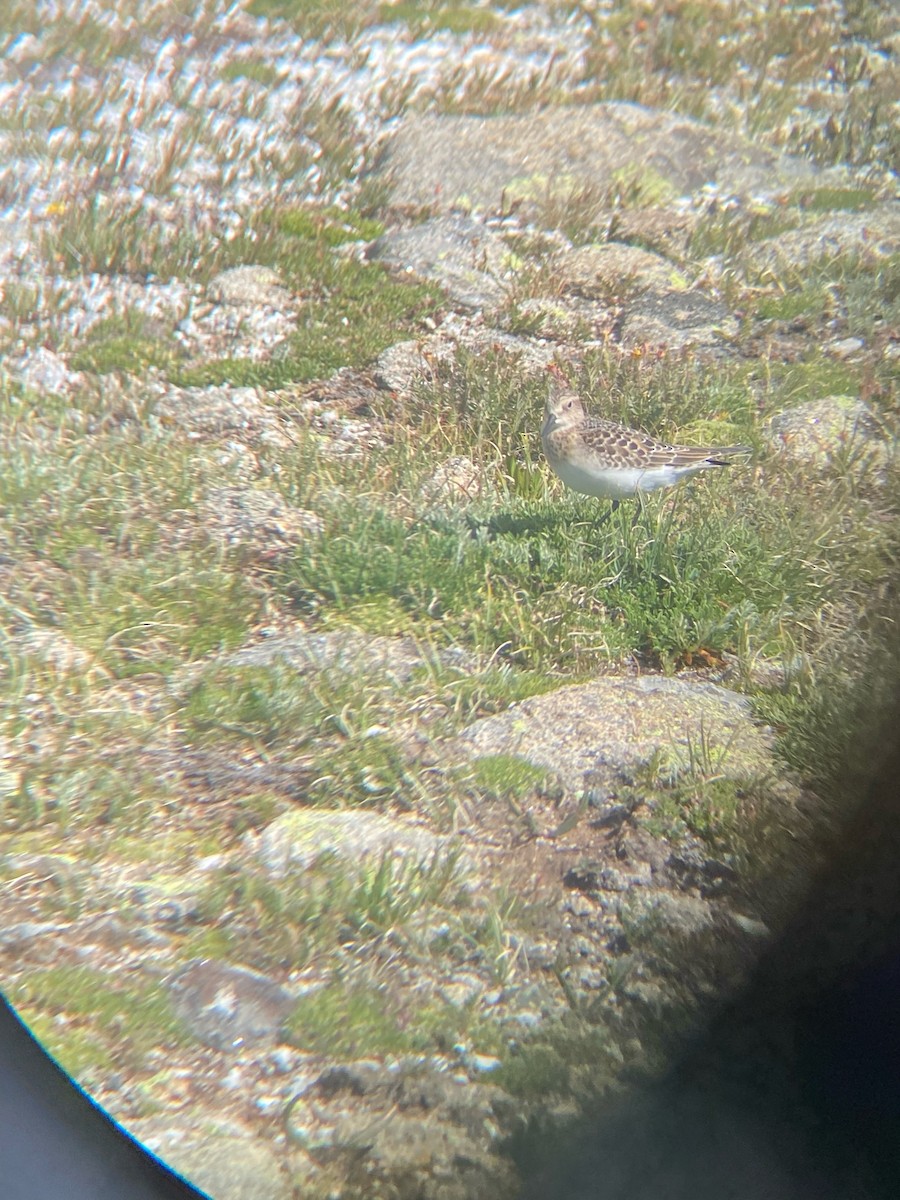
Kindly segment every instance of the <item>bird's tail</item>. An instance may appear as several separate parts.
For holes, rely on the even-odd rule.
[[[730,447],[721,447],[711,451],[708,460],[712,465],[727,466],[732,464],[728,460],[736,456],[753,454],[752,448],[744,445],[738,445]]]

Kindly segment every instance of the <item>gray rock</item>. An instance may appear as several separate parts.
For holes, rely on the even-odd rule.
[[[436,282],[459,304],[472,309],[480,309],[500,304],[506,295],[506,284],[511,278],[515,257],[500,235],[467,216],[455,215],[430,220],[410,228],[390,230],[376,240],[369,249],[368,256],[394,269]]]
[[[242,487],[219,487],[211,490],[201,507],[205,527],[214,537],[230,546],[251,544],[272,558],[287,553],[306,538],[319,534],[323,528],[323,522],[317,514],[291,506],[280,494],[269,489]]]
[[[735,881],[738,877],[737,873],[730,863],[711,857],[708,851],[699,840],[687,836],[679,845],[679,849],[667,857],[666,864],[674,875],[687,885],[695,887],[705,896],[722,889],[722,885]]]
[[[771,937],[771,930],[764,922],[737,912],[730,913],[733,922],[741,931],[754,938],[767,939]]]
[[[623,345],[663,345],[671,349],[681,349],[689,346],[722,351],[730,348],[731,340],[737,333],[737,323],[723,303],[712,299],[697,290],[683,291],[672,290],[664,293],[649,290],[628,304],[621,326],[620,336]]]
[[[48,943],[46,939],[54,939],[68,930],[68,925],[55,922],[24,921],[5,925],[0,928],[0,949],[6,952],[17,951],[30,946],[35,943],[55,944]]]
[[[654,941],[659,937],[669,942],[674,937],[678,938],[704,936],[719,926],[720,921],[713,907],[708,901],[686,894],[659,890],[649,891],[627,891],[620,902],[620,913],[632,943],[648,939]]]
[[[91,672],[104,677],[108,672],[96,662],[93,655],[64,634],[52,629],[31,628],[14,639],[18,646],[24,653],[33,655],[57,673],[64,675],[72,674],[83,675]]]
[[[485,325],[480,318],[450,315],[438,332],[418,340],[398,343],[382,352],[376,363],[375,376],[381,386],[404,395],[412,394],[418,385],[433,378],[435,367],[452,367],[459,349],[463,349],[473,355],[501,352],[517,358],[522,373],[543,371],[554,358],[556,346],[543,345],[528,338]]]
[[[274,417],[262,402],[255,387],[218,386],[182,388],[174,386],[166,386],[153,404],[153,417],[162,424],[176,426],[191,434],[257,433],[276,424]]]
[[[591,188],[599,191],[616,185],[624,175],[639,188],[643,202],[664,202],[711,185],[727,193],[777,194],[790,186],[821,179],[824,173],[810,162],[774,153],[725,130],[711,129],[694,120],[630,103],[613,102],[586,106],[569,106],[506,116],[413,115],[404,119],[388,142],[379,167],[379,174],[390,182],[392,203],[397,207],[447,211],[454,208],[508,210],[512,204],[533,215],[550,198],[567,197]]]
[[[686,291],[689,281],[674,263],[659,255],[635,246],[613,242],[600,245],[588,245],[568,250],[555,257],[554,264],[559,280],[563,287],[582,296],[603,299],[611,296],[652,290],[657,292]]]
[[[207,290],[208,297],[215,302],[236,305],[262,306],[280,309],[294,305],[294,299],[290,291],[284,287],[278,272],[269,267],[253,265],[242,265],[222,271],[210,281]]]
[[[0,859],[0,865],[15,876],[22,875],[53,882],[58,889],[71,889],[83,886],[92,871],[83,862],[67,855],[50,853],[21,853],[8,855]],[[0,740],[0,754],[5,754],[6,750],[4,743]],[[3,796],[3,777],[0,773],[0,796]]]
[[[385,446],[386,441],[380,422],[355,419],[326,410],[318,415],[315,424],[323,435],[319,443],[318,449],[320,456],[334,459],[366,458],[373,450]]]
[[[283,874],[290,865],[308,866],[324,853],[336,855],[351,866],[367,859],[384,855],[426,860],[449,846],[449,841],[407,821],[366,810],[326,811],[314,809],[305,809],[287,813],[273,821],[259,837],[256,852],[266,870],[275,875]]]
[[[468,1053],[463,1059],[465,1067],[475,1074],[487,1074],[496,1070],[502,1065],[501,1060],[493,1056]]]
[[[489,490],[482,472],[472,460],[464,456],[454,456],[441,463],[422,485],[423,496],[432,503],[463,504],[479,497]]]
[[[865,349],[865,343],[863,339],[858,337],[844,337],[828,343],[827,350],[833,356],[842,360],[850,359],[857,355]]]
[[[587,918],[595,915],[597,904],[580,891],[574,891],[565,900],[563,904],[564,911],[574,916]],[[563,883],[570,887],[574,872],[569,871],[563,878]]]
[[[706,206],[701,204],[688,209],[677,202],[671,205],[630,208],[615,207],[608,212],[608,237],[614,237],[621,243],[638,245],[679,261],[689,252],[691,237],[703,220],[703,210]]]
[[[233,666],[246,667],[268,666],[278,662],[285,663],[301,674],[322,671],[329,671],[350,674],[370,674],[383,676],[390,681],[400,683],[408,681],[414,673],[429,661],[429,652],[410,637],[390,637],[363,634],[350,630],[338,630],[321,633],[311,633],[302,630],[274,636],[253,645],[244,647],[226,656],[224,662]]]
[[[686,761],[688,739],[697,744],[702,733],[713,747],[726,748],[717,769],[733,778],[756,774],[770,768],[771,734],[753,721],[747,699],[720,686],[657,676],[643,676],[635,678],[608,678],[562,688],[512,706],[506,712],[477,721],[450,745],[469,757],[509,754],[519,756],[538,766],[557,772],[566,787],[577,792],[607,780],[611,789],[660,751],[672,764]]]
[[[280,288],[272,288],[256,294],[254,300],[239,301],[239,290],[232,301],[219,303],[208,301],[191,305],[187,313],[178,321],[175,331],[177,342],[188,356],[195,361],[227,357],[247,359],[258,362],[277,358],[289,352],[286,341],[296,329],[297,303],[288,292]]]
[[[210,960],[193,960],[168,980],[168,987],[176,1013],[199,1041],[215,1050],[238,1050],[248,1045],[272,1044],[277,1039],[283,1023],[294,1006],[295,1000],[291,994],[266,976],[255,971]]]
[[[44,347],[38,347],[26,351],[20,358],[7,360],[6,367],[26,389],[41,393],[67,396],[82,384],[84,377],[82,373],[69,370],[62,357]]]
[[[483,978],[472,973],[459,971],[455,973],[452,978],[445,983],[438,986],[437,993],[445,1002],[456,1007],[462,1008],[476,1000],[482,998],[485,992],[485,982]]]
[[[638,869],[625,872],[612,868],[605,868],[601,875],[601,886],[603,890],[631,891],[631,889],[650,886],[653,882],[653,869],[649,863],[643,862],[634,864]]]
[[[375,378],[380,387],[402,394],[410,394],[419,383],[430,381],[434,378],[431,349],[427,354],[422,340],[406,340],[390,346],[379,355],[375,367]],[[437,353],[438,360],[448,363],[452,361],[453,355],[450,343],[446,343],[443,348],[443,353]]]
[[[783,411],[771,417],[766,430],[767,440],[776,452],[796,462],[822,469],[838,454],[860,457],[860,461],[868,465],[883,466],[890,458],[890,447],[883,438],[877,417],[863,401],[848,396],[832,396],[810,401]]]
[[[196,1132],[186,1131],[183,1122],[169,1125],[157,1119],[129,1123],[130,1130],[177,1171],[215,1200],[291,1200],[295,1193],[290,1179],[270,1143],[259,1138],[221,1132],[210,1133],[201,1141],[197,1139]]]
[[[506,323],[514,320],[519,331],[526,330],[531,337],[576,342],[583,340],[586,329],[593,336],[600,336],[605,331],[610,331],[615,323],[616,311],[595,300],[591,300],[578,296],[570,295],[563,297],[536,297],[517,301],[512,318],[505,318]]]
[[[358,1069],[355,1063],[328,1073],[290,1110],[287,1132],[335,1182],[335,1191],[374,1196],[396,1190],[396,1180],[402,1180],[402,1195],[419,1200],[465,1200],[489,1194],[503,1200],[517,1193],[515,1174],[508,1158],[498,1153],[497,1141],[502,1123],[509,1128],[511,1101],[498,1089],[416,1064]],[[493,1066],[485,1057],[481,1069]],[[365,1108],[359,1105],[359,1096],[365,1096]],[[306,1108],[307,1097],[315,1103]]]
[[[746,251],[743,261],[756,271],[782,271],[786,269],[803,269],[823,258],[846,258],[857,254],[877,259],[900,252],[900,204],[891,203],[860,213],[825,214],[809,224],[762,241]]]

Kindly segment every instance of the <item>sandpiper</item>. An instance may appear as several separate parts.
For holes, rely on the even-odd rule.
[[[667,445],[641,432],[609,420],[588,415],[577,392],[558,375],[552,381],[541,432],[543,448],[552,470],[570,488],[583,494],[613,500],[612,512],[617,508],[621,499],[677,484],[698,471],[711,467],[728,466],[730,457],[751,453],[751,448],[746,446],[690,447]]]

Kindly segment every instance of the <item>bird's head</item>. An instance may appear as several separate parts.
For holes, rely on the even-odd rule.
[[[556,364],[551,364],[548,370],[551,378],[548,396],[545,407],[545,414],[542,432],[544,436],[554,430],[578,423],[585,417],[585,411],[581,399],[568,378]]]

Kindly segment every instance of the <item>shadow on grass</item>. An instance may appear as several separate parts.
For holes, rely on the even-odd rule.
[[[466,518],[468,527],[473,536],[483,536],[494,537],[502,535],[525,536],[556,529],[563,525],[564,521],[561,514],[549,513],[518,515],[511,512],[500,512],[484,521],[470,516]]]

